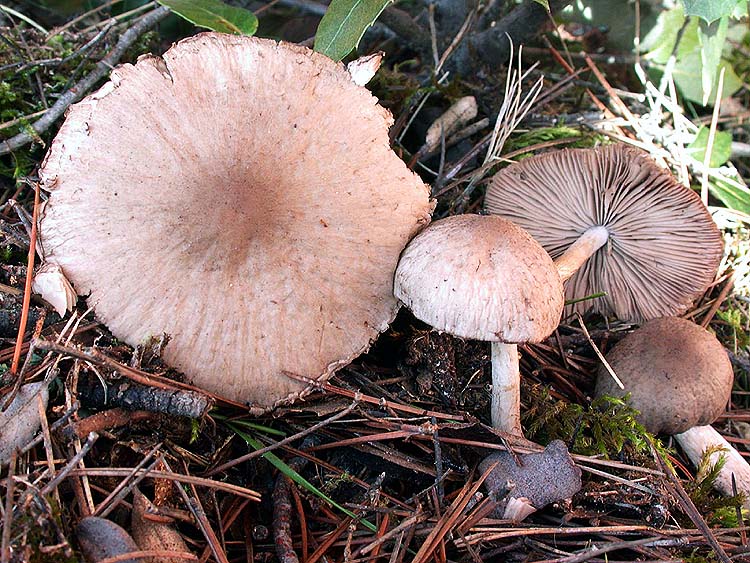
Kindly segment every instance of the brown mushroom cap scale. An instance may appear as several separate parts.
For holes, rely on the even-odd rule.
[[[630,404],[641,413],[639,419],[650,432],[672,434],[683,432],[694,426],[710,424],[723,412],[730,395],[733,382],[733,370],[726,352],[720,342],[709,332],[697,325],[679,317],[669,317],[651,320],[618,342],[606,356],[609,363],[624,385],[624,389],[619,388],[604,367],[600,366],[595,395],[623,396],[630,392]]]
[[[166,362],[184,372],[191,383],[227,398],[268,408],[301,395],[308,386],[288,374],[321,380],[362,352],[392,319],[399,305],[392,295],[392,281],[398,258],[407,241],[431,218],[427,188],[390,149],[387,136],[392,117],[367,90],[354,84],[344,66],[302,47],[260,39],[207,33],[179,42],[160,57],[148,56],[114,70],[109,84],[72,107],[40,170],[43,187],[52,193],[40,227],[46,261],[58,264],[116,336],[134,345],[165,332],[172,337],[164,353]]]
[[[566,299],[578,299],[604,291],[607,296],[577,303],[572,307],[580,312],[589,310],[631,321],[639,321],[684,312],[713,280],[723,252],[722,236],[696,193],[678,183],[670,173],[659,168],[645,152],[622,144],[617,144],[593,149],[569,149],[547,153],[525,159],[502,170],[495,175],[486,195],[486,207],[489,212],[510,219],[526,230],[557,260],[584,234],[598,239],[603,227],[609,236],[595,243],[594,253],[566,283]]]

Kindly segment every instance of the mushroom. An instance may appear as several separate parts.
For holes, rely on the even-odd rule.
[[[394,293],[418,318],[435,328],[456,336],[492,342],[492,390],[491,417],[493,428],[522,437],[520,420],[520,393],[517,343],[542,341],[557,327],[564,303],[561,281],[550,257],[525,231],[505,219],[490,216],[460,215],[436,221],[412,240],[404,251],[396,271]]]
[[[205,32],[177,43],[162,56],[142,56],[135,65],[118,66],[105,86],[71,108],[39,172],[43,187],[51,194],[40,226],[46,262],[57,264],[115,335],[133,346],[166,332],[171,338],[162,355],[167,363],[183,372],[189,382],[215,394],[265,410],[308,393],[311,380],[320,381],[364,351],[395,315],[399,304],[392,295],[393,277],[400,252],[410,238],[429,221],[432,207],[425,184],[391,151],[387,136],[392,117],[365,88],[355,85],[344,66],[306,48],[269,40]]]
[[[595,392],[597,396],[607,395],[621,397],[629,393],[631,405],[640,412],[638,419],[651,433],[672,434],[694,465],[698,466],[705,451],[715,445],[724,449],[711,454],[712,464],[725,455],[726,461],[714,485],[725,495],[733,495],[732,478],[734,473],[738,490],[747,496],[746,506],[750,508],[750,466],[738,452],[710,425],[724,410],[730,395],[734,378],[731,363],[723,346],[713,335],[701,327],[679,317],[665,317],[649,321],[617,343],[607,355],[608,362],[623,383],[624,391],[618,387],[604,367],[600,367]]]
[[[713,280],[723,251],[722,236],[696,193],[677,182],[669,172],[658,168],[646,152],[621,144],[591,149],[569,149],[541,154],[508,166],[496,174],[487,190],[485,205],[488,211],[511,220],[529,232],[552,256],[566,285],[566,299],[580,301],[571,306],[581,313],[588,310],[636,322],[684,312]],[[604,291],[606,296],[589,301],[580,299]]]

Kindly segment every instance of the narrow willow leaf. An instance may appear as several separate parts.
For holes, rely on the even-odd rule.
[[[0,412],[0,467],[10,462],[13,451],[23,447],[33,439],[40,427],[41,423],[38,401],[40,398],[45,410],[48,403],[48,392],[47,385],[42,382],[23,385],[19,390],[15,397],[6,410]]]
[[[245,9],[227,5],[219,0],[158,0],[159,3],[167,7],[176,14],[197,26],[220,32],[241,35],[252,35],[257,31],[258,21],[253,13]]]
[[[336,61],[340,61],[347,55],[356,48],[365,32],[375,21],[385,8],[393,0],[332,0],[318,27],[315,39],[314,49]]]
[[[174,525],[150,518],[149,515],[158,512],[158,508],[142,493],[136,488],[133,493],[133,509],[131,515],[131,530],[132,536],[139,548],[144,551],[162,551],[174,553],[174,557],[168,556],[154,557],[147,559],[145,563],[184,563],[191,560],[197,560],[192,555],[182,536]]]

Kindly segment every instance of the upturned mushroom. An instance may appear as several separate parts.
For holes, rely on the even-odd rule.
[[[640,412],[638,419],[652,434],[672,434],[694,465],[698,465],[707,449],[717,446],[723,449],[711,454],[711,461],[715,463],[721,455],[725,456],[726,461],[714,485],[725,495],[733,495],[732,478],[734,474],[738,490],[747,496],[746,506],[750,507],[750,466],[738,452],[710,425],[724,410],[730,395],[734,378],[731,363],[723,346],[713,335],[701,327],[679,317],[666,317],[649,321],[617,343],[607,355],[607,360],[624,385],[624,389],[619,389],[605,368],[600,367],[596,387],[596,395],[623,396],[630,393],[630,404]]]
[[[514,435],[523,436],[520,421],[520,388],[517,343],[542,341],[557,327],[564,303],[561,282],[550,256],[526,232],[509,221],[498,217],[471,215],[460,215],[436,221],[412,240],[404,251],[396,271],[394,293],[417,317],[437,329],[461,337],[492,342],[492,389],[491,418],[493,427]]]
[[[697,194],[676,181],[668,171],[659,169],[646,152],[621,144],[591,149],[569,149],[551,152],[528,158],[504,168],[494,176],[486,194],[485,206],[489,212],[511,220],[529,232],[553,257],[564,281],[567,300],[578,300],[602,291],[606,296],[575,303],[572,308],[582,313],[588,310],[636,322],[684,312],[713,280],[723,251],[722,236]]]
[[[58,265],[115,336],[133,345],[166,332],[172,338],[163,353],[167,363],[183,372],[189,382],[210,392],[266,410],[305,394],[311,385],[299,379],[322,381],[362,352],[393,318],[399,306],[392,293],[393,277],[400,252],[411,237],[429,221],[432,207],[425,184],[391,151],[387,136],[392,117],[365,88],[355,85],[345,67],[304,47],[262,39],[206,33],[178,42],[162,56],[142,56],[136,64],[119,66],[100,90],[72,107],[39,172],[43,188],[51,194],[40,225],[45,261]]]

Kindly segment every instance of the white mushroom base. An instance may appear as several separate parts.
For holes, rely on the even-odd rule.
[[[750,509],[750,465],[736,450],[732,445],[711,426],[696,426],[674,437],[693,464],[697,467],[700,463],[706,450],[711,447],[717,446],[724,448],[709,455],[711,465],[717,463],[723,455],[726,460],[725,464],[719,473],[714,485],[716,489],[726,496],[733,496],[732,474],[734,477],[738,493],[744,493],[746,497],[744,507]]]

